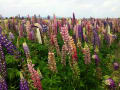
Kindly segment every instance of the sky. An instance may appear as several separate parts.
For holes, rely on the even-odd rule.
[[[1,15],[6,17],[15,16],[19,14],[22,16],[27,16],[29,14],[31,16],[35,14],[38,15],[40,14],[40,16],[45,17],[49,16],[47,15],[53,16],[53,14],[60,17],[72,17],[72,13],[74,12],[76,17],[79,18],[87,17],[85,18],[93,17],[97,18],[112,17],[120,17],[120,0],[0,0],[0,13]]]

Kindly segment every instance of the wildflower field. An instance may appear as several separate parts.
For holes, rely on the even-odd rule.
[[[83,18],[79,19],[75,18],[74,12],[72,18],[56,18],[55,14],[53,17],[48,16],[47,18],[43,18],[35,15],[31,17],[30,16],[24,17],[19,16],[7,18],[0,18],[0,90],[120,90],[120,18]]]

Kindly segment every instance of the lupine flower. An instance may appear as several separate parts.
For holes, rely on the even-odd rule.
[[[28,83],[26,79],[25,80],[22,74],[23,73],[20,73],[20,90],[29,90]]]
[[[99,36],[96,29],[94,27],[93,32],[93,46],[95,49],[96,45],[99,47],[100,47],[100,41]]]
[[[110,78],[106,80],[105,79],[105,84],[109,86],[110,88],[114,88],[115,86],[115,82]]]
[[[23,28],[24,30],[23,24],[20,24],[19,31],[19,36],[22,37],[23,37]]]
[[[47,32],[48,30],[48,26],[46,25],[42,25],[42,32]]]
[[[0,42],[3,48],[4,46],[6,48],[8,53],[12,55],[15,55],[15,59],[16,58],[20,56],[20,53],[17,49],[12,43],[12,42],[7,39],[6,35],[4,35],[3,36],[2,31],[0,27]]]
[[[30,58],[30,52],[28,46],[26,42],[23,43],[23,48],[27,58]]]
[[[64,27],[61,27],[61,31],[62,37],[65,43],[67,43],[69,40],[69,35],[67,26],[64,25]]]
[[[12,32],[9,33],[9,38],[10,40],[14,40],[15,37],[14,36]]]
[[[85,44],[85,48],[83,48],[83,51],[85,64],[90,64],[91,62],[90,53],[89,46],[88,48],[87,44]]]
[[[29,38],[29,34],[31,30],[31,26],[30,21],[27,21],[26,24],[26,26],[27,38]]]
[[[75,14],[73,12],[73,16],[72,21],[73,27],[76,23]]]
[[[98,65],[100,61],[98,55],[95,53],[92,57],[95,61],[96,66],[98,66]]]
[[[7,76],[6,63],[4,54],[1,43],[0,44],[0,75],[1,73],[2,77],[6,77]]]
[[[0,90],[8,90],[7,87],[7,85],[5,80],[1,75],[0,78]]]
[[[76,47],[74,43],[73,38],[69,35],[67,26],[64,25],[64,27],[61,27],[61,32],[63,40],[67,47],[69,53],[72,57],[73,60],[77,60],[77,54]]]
[[[66,65],[66,55],[67,49],[66,45],[63,45],[62,48],[62,53],[61,62],[65,67]]]
[[[50,70],[54,72],[57,72],[56,63],[54,53],[50,52],[48,54],[48,65]]]
[[[83,33],[82,26],[80,24],[78,27],[78,35],[80,38],[82,42],[83,40]]]
[[[28,65],[27,63],[29,71],[31,75],[31,79],[33,80],[34,86],[35,87],[39,90],[42,90],[42,87],[39,74],[34,68],[33,66],[35,66],[30,62],[28,62]]]
[[[53,34],[57,34],[57,25],[56,16],[54,14],[53,18],[54,16],[53,23],[53,29],[55,33]]]
[[[57,53],[58,57],[59,56],[61,55],[58,43],[56,36],[57,35],[51,35],[51,44],[55,46]]]
[[[39,30],[39,28],[37,28],[36,36],[38,40],[38,43],[42,44],[41,34]]]
[[[119,64],[116,62],[114,62],[113,65],[114,65],[114,69],[117,70],[119,69]]]

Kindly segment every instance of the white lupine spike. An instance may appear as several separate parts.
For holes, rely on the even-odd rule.
[[[39,43],[42,44],[41,35],[40,30],[39,32],[39,28],[37,28],[37,31],[36,36],[38,40]]]
[[[110,26],[108,24],[108,34],[110,34]]]

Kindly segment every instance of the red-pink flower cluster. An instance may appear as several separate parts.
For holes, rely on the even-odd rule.
[[[31,79],[33,80],[34,84],[34,85],[38,90],[42,90],[42,87],[39,74],[34,68],[33,66],[35,66],[31,63],[28,63],[28,67],[29,71],[31,74]]]
[[[64,25],[65,26],[61,27],[61,32],[64,43],[65,44],[70,55],[72,56],[72,60],[77,60],[77,54],[76,47],[74,43],[73,38],[69,35],[68,31],[68,27]]]

